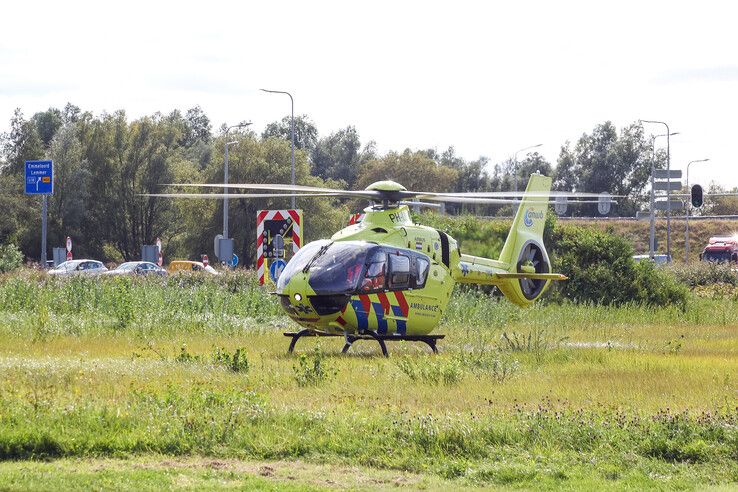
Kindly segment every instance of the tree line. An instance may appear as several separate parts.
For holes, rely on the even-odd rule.
[[[222,231],[222,200],[175,200],[140,196],[169,190],[163,183],[222,183],[226,126],[213,130],[211,120],[199,107],[129,120],[124,110],[96,115],[68,103],[63,109],[51,108],[27,118],[18,108],[10,120],[10,130],[0,137],[0,244],[15,243],[29,260],[40,257],[40,198],[23,194],[25,160],[52,158],[55,168],[54,194],[49,197],[49,247],[63,245],[65,236],[73,237],[75,256],[119,261],[139,258],[142,244],[151,244],[160,236],[167,258],[198,258],[201,253],[213,254],[213,237]],[[299,184],[337,188],[360,189],[375,181],[392,178],[410,189],[430,191],[508,191],[514,188],[515,170],[522,190],[530,173],[538,171],[554,178],[554,189],[628,195],[613,209],[615,215],[631,216],[645,203],[651,164],[664,168],[664,151],[652,152],[651,139],[636,122],[618,131],[611,122],[602,123],[573,143],[562,144],[556,166],[534,151],[515,163],[512,158],[493,166],[485,156],[469,161],[457,155],[454,148],[390,151],[380,155],[373,140],[363,143],[356,128],[350,125],[323,137],[307,114],[295,117],[296,179]],[[227,138],[238,142],[229,148],[230,182],[290,183],[290,117],[268,124],[260,135],[247,128],[232,129]],[[289,207],[288,197],[261,200],[231,199],[229,211],[230,228],[239,256],[251,265],[255,257],[255,217],[258,209]],[[306,240],[327,236],[344,225],[349,214],[366,204],[339,199],[297,199],[306,216]],[[448,213],[510,214],[509,206],[447,206]],[[567,214],[596,216],[596,205],[572,207]]]

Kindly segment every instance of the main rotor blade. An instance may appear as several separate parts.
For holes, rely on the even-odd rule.
[[[344,190],[300,185],[280,184],[248,183],[231,183],[225,184],[203,183],[168,183],[160,185],[162,186],[202,187],[211,188],[247,189],[271,190],[278,191],[309,192],[343,192]]]
[[[518,204],[522,203],[520,199],[510,198],[480,198],[457,196],[424,196],[423,200],[447,203],[492,204],[498,204],[502,205],[507,204]],[[600,203],[596,200],[574,200],[566,202],[569,205],[593,203]],[[556,204],[555,200],[546,199],[544,200],[536,200],[536,203]],[[611,200],[610,203],[618,203],[614,200]],[[536,198],[546,198],[542,196]]]
[[[340,197],[340,194],[322,193],[308,193],[262,194],[255,194],[233,193],[226,194],[218,193],[160,193],[156,194],[139,194],[139,196],[169,198],[187,198],[210,199],[239,198],[272,198],[295,197]]]
[[[575,192],[562,192],[558,191],[544,192],[526,192],[503,191],[499,192],[459,192],[449,193],[427,192],[407,192],[416,194],[419,198],[424,199],[430,196],[463,197],[476,198],[525,198],[529,197],[538,198],[560,197],[573,198],[598,198],[602,196],[602,193]],[[607,195],[611,197],[624,197],[621,195]]]
[[[350,198],[362,198],[370,200],[382,200],[384,196],[383,192],[372,190],[345,190],[317,187],[297,185],[275,184],[252,184],[238,183],[220,184],[204,183],[200,184],[194,183],[173,183],[162,185],[166,186],[198,187],[211,188],[245,189],[266,190],[301,192],[323,193]],[[303,196],[298,193],[293,196]]]
[[[445,196],[479,198],[495,198],[554,197],[558,196],[574,198],[599,198],[601,193],[551,191],[547,192],[504,191],[496,192],[431,192],[404,190],[400,191],[384,192],[376,190],[346,190],[300,185],[253,183],[233,183],[225,184],[203,183],[170,183],[161,185],[163,186],[203,187],[214,188],[247,189],[305,192],[341,193],[347,196],[372,197],[380,198],[384,195],[395,194],[404,198],[416,197],[421,198],[428,196]],[[613,197],[623,197],[620,195],[609,195]]]

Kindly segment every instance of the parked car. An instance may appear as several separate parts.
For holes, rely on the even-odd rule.
[[[120,265],[116,268],[107,272],[106,275],[156,275],[163,276],[167,274],[166,270],[151,262],[141,261],[134,261],[130,262],[126,262]]]
[[[208,265],[204,265],[202,262],[185,260],[177,260],[170,263],[168,269],[169,273],[179,272],[186,271],[203,271],[215,275],[220,274],[212,266]]]
[[[722,263],[722,262],[731,263],[738,263],[738,238],[731,236],[716,236],[710,238],[708,243],[700,255],[700,260],[704,261]]]
[[[637,262],[647,260],[653,261],[657,265],[668,265],[671,261],[671,257],[666,254],[654,254],[652,259],[649,254],[643,254],[641,255],[634,255],[632,258]]]
[[[82,259],[78,260],[72,260],[63,262],[53,269],[48,270],[48,275],[76,275],[80,274],[85,275],[94,275],[109,271],[102,262],[96,260]]]

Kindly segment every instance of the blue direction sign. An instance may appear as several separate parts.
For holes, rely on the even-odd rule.
[[[239,257],[235,254],[232,255],[231,263],[231,267],[235,268],[238,265],[239,261]]]
[[[270,276],[273,282],[277,283],[277,280],[286,266],[286,262],[281,259],[277,259],[271,263],[270,268]]]
[[[51,160],[41,160],[39,161],[25,161],[25,194],[53,194],[53,164]]]

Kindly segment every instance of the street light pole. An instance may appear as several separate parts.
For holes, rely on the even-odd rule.
[[[686,224],[685,227],[685,264],[688,264],[689,260],[689,214],[691,206],[691,200],[688,200],[687,206],[685,208],[685,220]],[[691,164],[701,162],[705,162],[709,161],[709,158],[704,158],[706,159],[694,160],[689,162],[687,166],[686,175],[686,184],[687,192],[690,193],[689,182],[689,168]]]
[[[517,192],[518,190],[518,153],[540,147],[544,144],[535,144],[537,145],[530,146],[519,150],[515,152],[514,157],[514,172],[515,176],[514,183],[514,191]]]
[[[251,121],[227,127],[224,135],[225,139],[224,170],[224,184],[228,185],[229,167],[229,153],[228,149],[229,145],[238,143],[236,141],[228,142],[228,133],[233,128],[245,127],[251,125]],[[224,187],[223,218],[223,235],[224,239],[229,239],[228,230],[228,216],[229,202],[228,195],[229,191],[228,187]]]
[[[669,188],[671,179],[670,176],[670,130],[668,124],[665,122],[653,120],[638,120],[642,123],[648,123],[661,124],[666,127],[667,147],[667,203],[666,207],[667,217],[667,255],[668,261],[671,261],[670,246],[671,246],[670,235],[670,218],[671,213],[670,204],[670,190]]]
[[[652,152],[651,173],[650,212],[650,222],[649,245],[649,257],[653,259],[655,252],[655,193],[654,186],[655,162],[656,158],[655,149],[655,141],[657,137],[668,136],[665,134],[661,134],[659,135],[652,136]],[[670,136],[678,135],[680,132],[672,132]]]
[[[295,183],[295,142],[294,119],[294,101],[293,97],[289,92],[276,90],[260,89],[261,91],[269,93],[285,94],[288,95],[291,101],[291,183],[294,187]],[[291,199],[291,208],[295,209],[296,207],[294,195]]]

